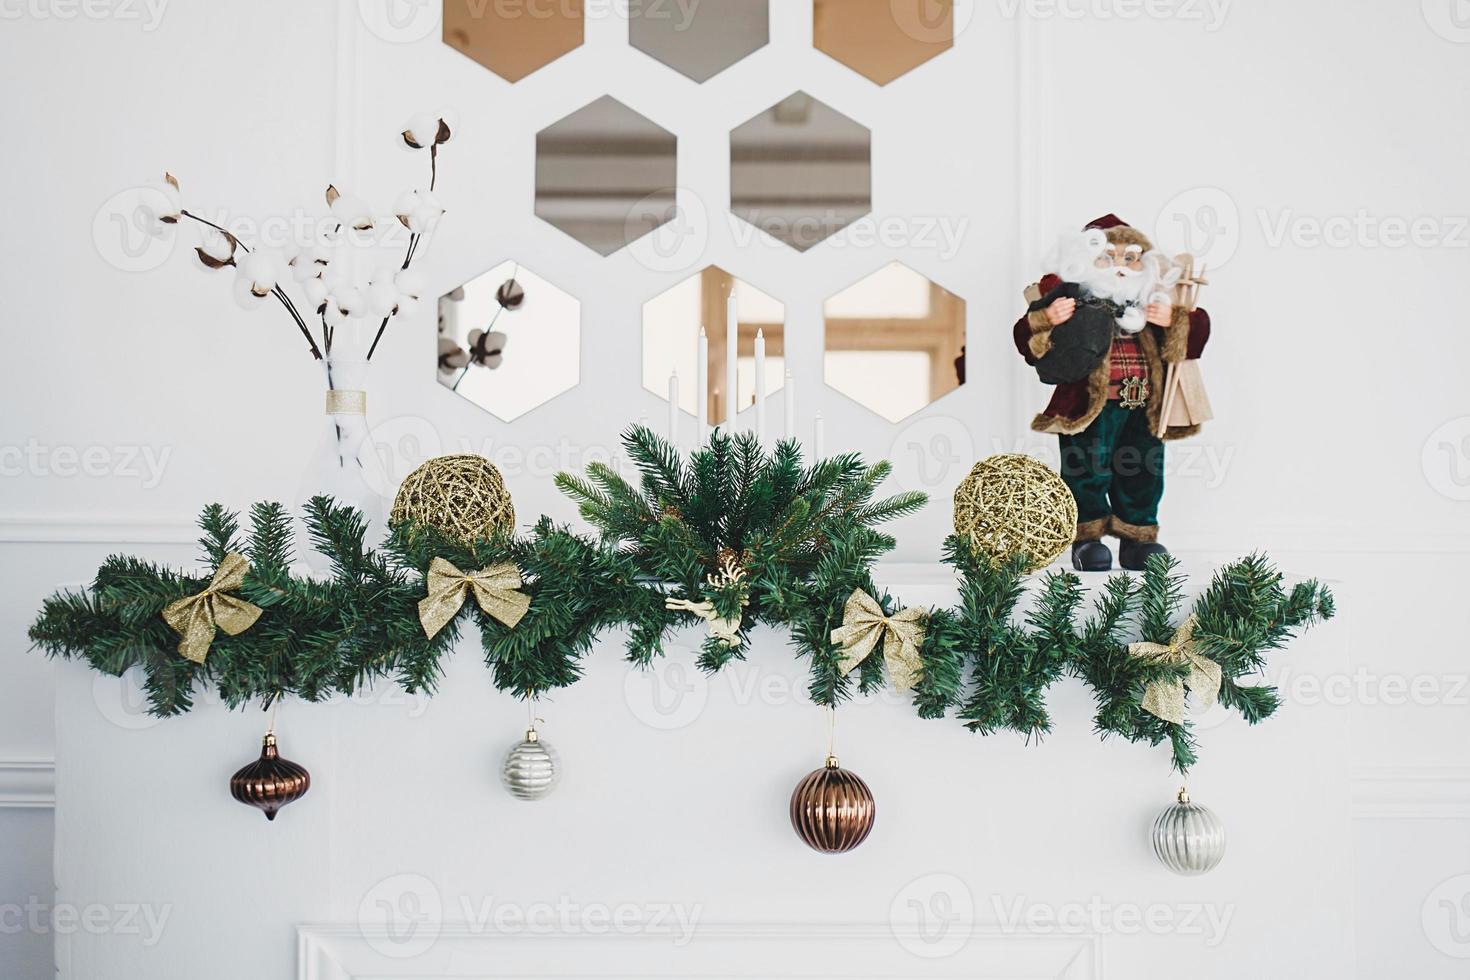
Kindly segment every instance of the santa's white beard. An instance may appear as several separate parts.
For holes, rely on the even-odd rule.
[[[1094,268],[1087,272],[1081,284],[1086,292],[1092,296],[1107,300],[1125,308],[1122,314],[1114,319],[1117,325],[1124,333],[1133,334],[1142,330],[1146,323],[1141,301],[1149,286],[1149,278],[1141,272],[1119,267]]]
[[[1094,267],[1083,279],[1081,284],[1089,294],[1122,305],[1139,303],[1148,285],[1148,278],[1141,272],[1124,268],[1114,267],[1098,268]]]

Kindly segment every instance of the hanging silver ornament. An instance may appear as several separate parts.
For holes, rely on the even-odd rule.
[[[1203,875],[1216,867],[1224,856],[1226,841],[1225,828],[1220,819],[1208,808],[1192,803],[1187,790],[1181,789],[1176,803],[1165,810],[1155,820],[1152,831],[1153,850],[1162,864],[1174,873],[1185,876]]]
[[[506,789],[517,799],[529,801],[539,800],[547,795],[555,788],[560,776],[559,758],[551,746],[540,738],[539,733],[533,728],[527,731],[525,739],[515,744],[506,756],[502,771],[502,778]]]

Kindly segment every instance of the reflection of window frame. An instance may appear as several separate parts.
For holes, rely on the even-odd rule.
[[[700,316],[705,327],[709,350],[708,383],[709,392],[708,419],[724,419],[727,425],[733,422],[734,414],[726,411],[724,384],[726,368],[727,320],[727,298],[738,279],[717,266],[709,266],[700,273]],[[737,358],[754,357],[754,341],[757,330],[763,332],[768,358],[784,357],[784,323],[741,319],[737,326]]]
[[[954,365],[965,343],[965,300],[929,280],[928,314],[923,317],[832,317],[825,314],[825,352],[854,352],[918,351],[929,355],[929,389],[925,406],[961,386]]]

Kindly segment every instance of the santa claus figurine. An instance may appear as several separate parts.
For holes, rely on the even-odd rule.
[[[1164,441],[1195,435],[1199,425],[1162,425],[1166,367],[1199,357],[1211,331],[1207,312],[1173,305],[1173,288],[1182,270],[1153,248],[1147,236],[1110,214],[1090,223],[1079,235],[1067,235],[1046,262],[1048,274],[1026,292],[1031,306],[1014,327],[1015,345],[1044,382],[1057,385],[1048,405],[1031,423],[1034,430],[1059,435],[1061,474],[1078,502],[1078,527],[1072,550],[1073,567],[1080,571],[1110,571],[1113,555],[1101,538],[1110,534],[1120,539],[1119,562],[1126,570],[1142,570],[1150,556],[1168,553],[1159,540],[1158,510],[1164,488]]]

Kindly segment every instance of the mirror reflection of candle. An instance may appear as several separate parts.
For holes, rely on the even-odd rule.
[[[757,441],[763,445],[765,441],[766,429],[766,351],[763,330],[758,328],[754,344],[756,431]]]
[[[696,444],[703,445],[707,439],[709,389],[708,368],[708,338],[705,327],[701,324],[698,335],[696,363],[696,415],[697,419],[696,434]]]
[[[668,399],[669,405],[668,428],[668,435],[670,442],[676,446],[678,445],[678,432],[680,411],[679,400],[679,381],[677,371],[670,375],[668,386]]]
[[[784,438],[790,440],[795,438],[795,411],[794,384],[791,372],[788,368],[784,373],[783,386],[784,396]]]
[[[737,367],[739,318],[735,283],[732,282],[731,291],[727,301],[726,324],[726,366],[725,421],[728,433],[735,431],[735,419],[739,408],[737,399],[738,383]]]

